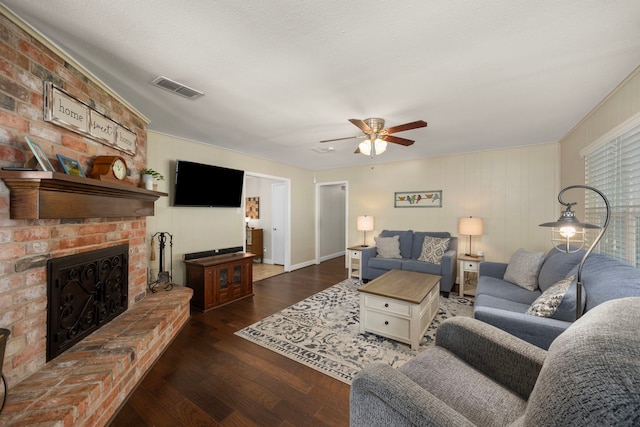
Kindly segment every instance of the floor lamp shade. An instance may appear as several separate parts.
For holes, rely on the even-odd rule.
[[[357,216],[357,222],[356,227],[358,231],[363,231],[363,247],[366,246],[366,231],[372,231],[374,228],[374,217],[365,215],[363,216]]]
[[[483,234],[483,222],[482,218],[466,217],[459,219],[458,230],[459,235],[469,235],[469,252],[465,255],[471,255],[471,236],[479,236]]]

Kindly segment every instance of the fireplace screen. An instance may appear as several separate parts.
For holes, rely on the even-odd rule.
[[[126,310],[128,305],[128,244],[52,259],[47,264],[48,304],[47,335],[47,361],[51,360]]]

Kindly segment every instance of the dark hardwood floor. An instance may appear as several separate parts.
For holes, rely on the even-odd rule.
[[[211,311],[205,314],[194,312],[187,324],[150,371],[112,421],[111,426],[304,426],[348,426],[349,386],[321,373],[234,335],[236,331],[345,279],[347,274],[343,257],[319,264],[263,280],[254,284],[254,296]]]

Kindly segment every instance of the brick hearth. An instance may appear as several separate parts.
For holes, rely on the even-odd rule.
[[[178,286],[169,292],[160,291],[150,295],[130,309],[49,363],[45,367],[10,389],[7,403],[0,417],[0,425],[25,426],[37,425],[48,426],[93,426],[106,424],[189,318],[190,313],[189,304],[192,294],[192,289]]]

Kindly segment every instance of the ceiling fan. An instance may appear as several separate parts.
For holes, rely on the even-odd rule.
[[[387,147],[387,141],[405,146],[412,145],[415,141],[391,135],[399,132],[406,131],[427,126],[427,122],[421,120],[387,128],[384,128],[385,123],[384,119],[378,118],[368,118],[364,120],[356,119],[349,119],[349,121],[359,128],[365,134],[356,136],[319,141],[323,143],[358,138],[366,138],[366,140],[360,143],[355,153],[361,153],[365,155],[375,155],[383,153]]]

